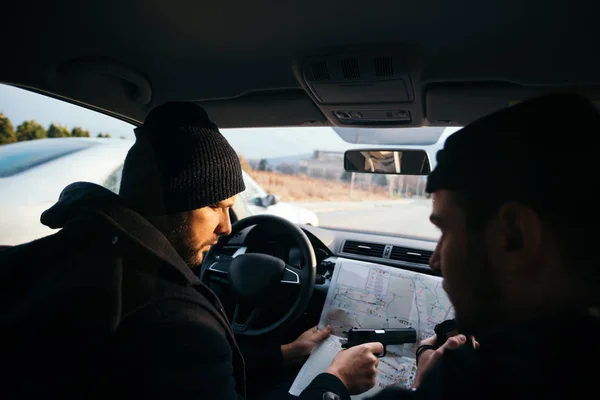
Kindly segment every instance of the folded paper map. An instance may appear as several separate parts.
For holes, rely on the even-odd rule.
[[[319,323],[319,327],[332,326],[332,335],[314,349],[297,376],[289,391],[293,395],[299,395],[315,377],[326,370],[335,356],[341,349],[340,339],[346,338],[348,330],[352,328],[368,328],[373,329],[414,327],[417,332],[418,341],[433,335],[435,325],[445,320],[454,318],[453,309],[442,286],[442,278],[381,265],[340,258],[337,261]],[[352,396],[353,400],[369,397],[388,386],[411,387],[416,371],[415,352],[418,343],[393,346],[387,346],[387,355],[379,360],[377,382],[374,388],[360,395]]]

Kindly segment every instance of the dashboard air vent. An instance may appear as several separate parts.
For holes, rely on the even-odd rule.
[[[402,261],[414,263],[429,265],[429,260],[433,253],[432,251],[416,249],[409,248],[397,246],[393,246],[390,256],[390,260]]]
[[[366,256],[378,258],[382,258],[385,247],[385,245],[381,244],[370,243],[351,241],[346,241],[341,252]]]

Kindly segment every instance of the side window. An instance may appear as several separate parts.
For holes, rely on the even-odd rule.
[[[124,164],[122,164],[112,173],[111,173],[104,183],[103,186],[112,191],[118,194],[121,182],[121,178]]]
[[[114,192],[118,192],[123,164],[128,151],[134,142],[133,125],[101,113],[51,97],[8,85],[0,84],[0,181],[0,197],[3,211],[0,215],[0,245],[14,245],[34,240],[52,233],[51,229],[41,224],[40,215],[58,200],[63,189],[71,183],[83,181],[101,185]]]
[[[17,143],[2,148],[0,154],[0,178],[10,177],[44,165],[51,162],[70,155],[79,151],[87,149],[95,145],[94,143],[77,141],[57,141],[47,144],[40,142],[28,142]]]

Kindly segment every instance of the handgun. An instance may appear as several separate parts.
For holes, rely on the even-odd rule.
[[[442,346],[450,337],[462,334],[468,338],[472,345],[474,349],[477,349],[474,338],[466,333],[460,329],[458,324],[455,319],[449,319],[442,322],[434,326],[434,331],[436,335],[437,343],[438,346]]]
[[[399,345],[407,343],[417,343],[417,334],[415,328],[393,328],[375,329],[353,328],[348,331],[348,339],[342,344],[342,348],[348,348],[362,344],[372,342],[379,342],[383,344],[384,353],[376,355],[383,358],[386,354],[386,345]]]
[[[438,346],[442,346],[446,342],[448,338],[459,334],[460,332],[458,328],[458,325],[455,319],[450,319],[442,322],[434,326],[434,330],[436,337]]]

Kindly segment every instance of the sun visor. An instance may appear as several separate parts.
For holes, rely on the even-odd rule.
[[[430,125],[464,126],[484,116],[532,97],[558,92],[569,92],[582,94],[600,106],[600,85],[569,87],[565,86],[555,87],[524,86],[501,83],[466,83],[431,84],[425,94],[425,116]],[[568,118],[571,116],[565,115],[559,117]]]

